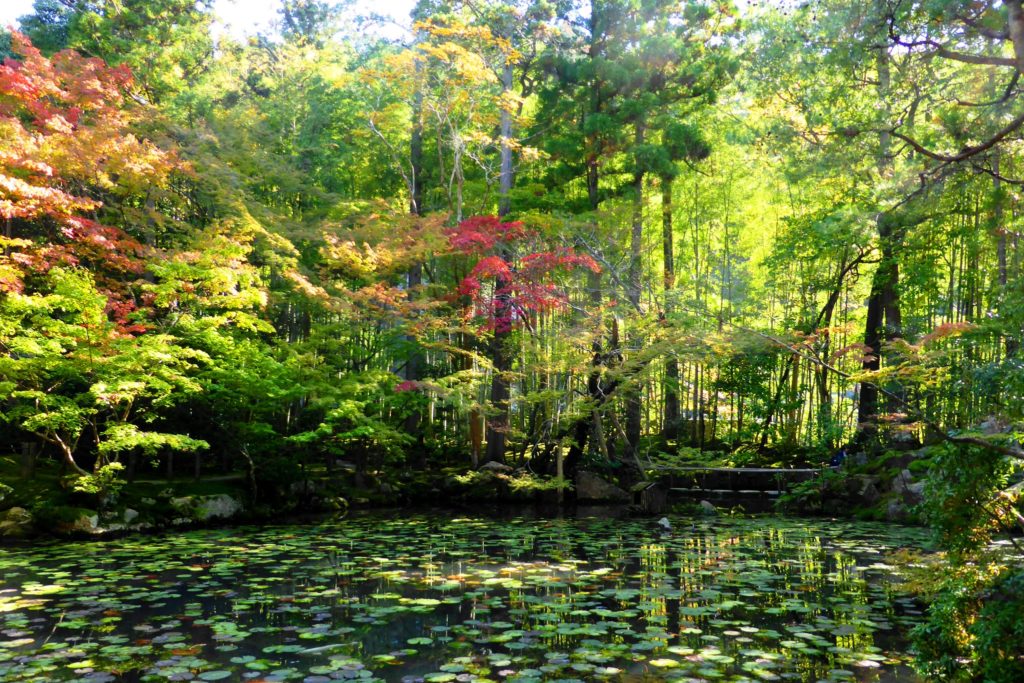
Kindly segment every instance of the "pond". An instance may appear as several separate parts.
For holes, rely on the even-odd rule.
[[[671,518],[673,529],[666,533],[651,519],[568,518],[564,519],[496,518],[392,513],[364,515],[308,525],[222,528],[99,542],[63,542],[0,550],[0,681],[406,681],[765,681],[915,681],[906,652],[908,630],[921,616],[921,606],[899,591],[899,577],[885,557],[890,550],[926,544],[926,530],[871,523],[765,517]]]

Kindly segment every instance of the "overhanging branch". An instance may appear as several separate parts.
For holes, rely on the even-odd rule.
[[[886,131],[907,144],[917,152],[930,159],[949,164],[960,163],[990,149],[1024,125],[1024,113],[1021,113],[1000,130],[984,142],[971,146],[966,147],[956,154],[945,154],[933,151],[929,149],[913,138],[894,129]]]

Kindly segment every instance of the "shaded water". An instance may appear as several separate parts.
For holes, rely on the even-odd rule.
[[[899,592],[894,569],[885,564],[886,551],[925,543],[923,530],[878,524],[757,517],[749,519],[672,519],[674,532],[664,535],[652,520],[455,518],[441,514],[366,515],[308,526],[246,527],[198,531],[94,543],[59,543],[0,551],[0,681],[112,681],[225,680],[326,682],[331,680],[390,681],[682,680],[733,681],[915,681],[905,654],[907,628],[920,618],[919,606]]]

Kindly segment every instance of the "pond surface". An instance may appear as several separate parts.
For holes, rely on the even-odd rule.
[[[436,514],[378,514],[302,526],[242,527],[134,537],[108,542],[69,542],[0,550],[0,681],[376,681],[763,681],[915,681],[905,652],[907,630],[921,616],[920,605],[899,592],[896,570],[885,562],[888,550],[925,544],[925,530],[878,524],[776,518],[672,518],[673,532],[662,533],[654,520],[461,518]]]

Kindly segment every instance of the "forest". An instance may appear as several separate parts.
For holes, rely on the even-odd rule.
[[[885,536],[883,521],[928,530],[928,543],[892,541],[888,557],[920,606],[906,615],[907,665],[885,681],[1024,681],[1024,268],[1024,5],[1016,0],[418,0],[401,30],[347,2],[281,0],[274,30],[242,38],[217,30],[213,3],[193,0],[35,0],[32,12],[0,31],[0,535],[29,550],[42,535],[78,539],[116,532],[194,528],[219,517],[242,522],[283,521],[288,515],[441,505],[462,511],[612,499],[634,503],[663,473],[736,469],[818,471],[773,504],[780,520],[822,516]],[[28,603],[2,597],[16,558],[0,570],[0,626],[0,680],[221,680],[241,672],[193,666],[80,669],[25,635]],[[683,676],[680,662],[703,658],[696,680],[777,680],[775,655],[735,670],[741,656],[699,640],[646,663],[648,681]],[[411,665],[379,680],[571,680],[549,651],[545,665],[499,676],[493,653],[428,675]],[[839,681],[870,673],[884,660],[837,641],[824,670],[814,658],[829,649],[808,636],[808,664],[782,678]],[[742,524],[702,518],[714,505],[679,503],[665,525]],[[589,659],[565,657],[584,680],[619,680]],[[452,645],[428,631],[408,638],[413,646]],[[687,616],[690,605],[665,617],[683,634]],[[830,630],[864,626],[834,617]]]

